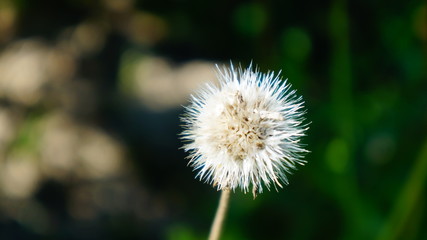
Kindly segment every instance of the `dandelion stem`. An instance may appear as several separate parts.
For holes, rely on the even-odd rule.
[[[222,228],[227,211],[229,202],[230,194],[230,189],[226,188],[222,190],[222,191],[219,204],[217,210],[211,229],[209,237],[209,240],[219,240],[221,234]]]

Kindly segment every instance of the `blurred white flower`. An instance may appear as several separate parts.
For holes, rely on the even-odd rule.
[[[13,199],[24,199],[30,197],[37,189],[41,179],[41,175],[39,170],[37,166],[37,158],[30,153],[22,152],[15,152],[10,155],[2,165],[0,171],[0,191],[6,196]]]
[[[32,105],[38,102],[43,94],[43,86],[47,83],[48,79],[46,77],[46,62],[48,47],[39,41],[23,40],[7,47],[0,55],[0,96],[25,105]]]
[[[123,70],[120,82],[120,87],[125,95],[135,98],[136,101],[153,111],[163,111],[179,107],[186,102],[188,95],[198,88],[206,82],[215,80],[215,75],[212,71],[213,64],[206,61],[192,61],[175,67],[171,62],[163,58],[146,55],[139,55],[133,51],[129,51],[123,55]]]
[[[254,196],[257,192],[261,192],[264,184],[269,190],[272,185],[282,187],[281,183],[287,183],[286,173],[295,168],[297,164],[304,165],[303,153],[308,152],[302,146],[300,140],[308,126],[302,123],[304,119],[303,103],[302,98],[297,96],[288,83],[272,72],[265,74],[261,73],[257,70],[253,71],[251,66],[247,69],[236,69],[231,65],[230,69],[217,67],[220,87],[209,84],[195,96],[191,96],[191,104],[182,118],[185,129],[182,134],[182,138],[186,143],[183,148],[190,153],[190,164],[195,170],[199,170],[197,177],[216,186],[219,190],[227,188],[234,190],[239,187],[246,193],[251,185]]]

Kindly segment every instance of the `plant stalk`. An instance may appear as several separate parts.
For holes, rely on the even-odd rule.
[[[227,211],[229,203],[230,193],[230,189],[226,188],[227,189],[223,189],[221,195],[220,200],[214,220],[211,228],[209,236],[209,240],[219,240],[221,235],[223,223],[226,216]]]

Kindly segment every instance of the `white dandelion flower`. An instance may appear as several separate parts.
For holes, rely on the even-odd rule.
[[[265,74],[261,73],[257,70],[253,71],[251,66],[245,70],[241,68],[235,69],[232,64],[230,68],[217,68],[220,87],[209,84],[196,95],[191,97],[191,105],[187,107],[182,119],[185,129],[182,134],[182,139],[186,142],[183,148],[191,154],[189,164],[198,172],[197,177],[216,186],[219,190],[228,189],[234,190],[240,187],[246,194],[251,186],[254,196],[263,190],[263,185],[270,189],[271,185],[282,187],[281,183],[288,183],[286,175],[298,165],[304,165],[303,153],[307,152],[299,141],[308,127],[303,122],[304,109],[302,98],[297,96],[288,83],[272,72]]]

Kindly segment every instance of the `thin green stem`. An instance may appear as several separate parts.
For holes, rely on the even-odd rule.
[[[421,201],[421,197],[426,185],[427,175],[427,139],[422,146],[420,153],[415,161],[411,171],[412,171],[408,179],[396,201],[389,217],[382,229],[378,237],[378,240],[389,240],[398,239],[402,233],[406,224],[411,220],[411,215],[416,209],[417,203]]]

